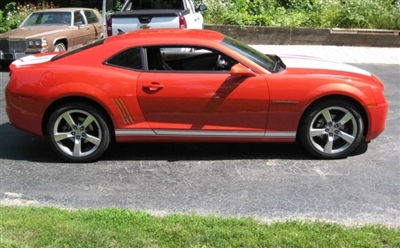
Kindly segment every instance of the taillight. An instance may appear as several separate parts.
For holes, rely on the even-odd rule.
[[[108,16],[106,20],[107,36],[112,36],[112,18]]]
[[[179,28],[187,28],[187,25],[186,20],[184,16],[180,15],[179,18]]]

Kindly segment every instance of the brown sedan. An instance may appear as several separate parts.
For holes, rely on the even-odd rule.
[[[31,54],[52,51],[57,51],[70,50],[89,43],[103,37],[103,25],[102,18],[98,11],[94,9],[84,8],[57,8],[32,12],[23,22],[19,28],[0,34],[0,63],[10,62],[17,59]]]

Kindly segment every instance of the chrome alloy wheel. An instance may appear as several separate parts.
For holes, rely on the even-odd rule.
[[[57,42],[54,46],[54,52],[65,51],[66,51],[66,47],[65,47],[64,43],[60,42]]]
[[[107,149],[111,141],[111,126],[106,112],[99,107],[91,104],[80,102],[67,102],[62,105],[56,106],[51,112],[46,125],[46,137],[54,150],[59,155],[64,159],[70,162],[92,162],[98,159]]]
[[[61,151],[67,155],[75,157],[85,157],[95,152],[98,148],[101,142],[103,132],[99,123],[94,116],[87,112],[82,110],[70,110],[65,112],[57,118],[53,126],[53,135],[55,143]]]
[[[348,110],[342,107],[327,107],[316,114],[314,118],[313,118],[309,127],[309,138],[315,149],[326,154],[334,154],[343,152],[351,146],[355,141],[359,132],[358,127],[359,123],[354,115]]]

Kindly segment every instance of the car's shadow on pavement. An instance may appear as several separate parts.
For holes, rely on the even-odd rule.
[[[52,163],[63,162],[52,150],[44,138],[39,137],[25,133],[16,129],[9,123],[5,123],[0,125],[0,160],[17,160],[15,161],[23,160],[35,162]]]
[[[227,160],[250,159],[294,159],[298,160],[305,159],[314,159],[300,145],[296,144],[264,143],[120,143],[111,145],[102,157],[98,161],[126,161],[130,160],[134,161],[151,160],[175,161],[186,160]],[[43,138],[28,134],[16,129],[9,123],[0,124],[0,159],[9,160],[22,160],[43,163],[65,163],[51,148],[47,141]]]
[[[284,159],[288,160],[293,159],[299,160],[304,159],[313,159],[301,146],[296,144],[258,143],[131,143],[129,144],[115,144],[109,148],[101,159],[106,160],[165,160],[171,162],[185,160],[229,160],[252,159]]]

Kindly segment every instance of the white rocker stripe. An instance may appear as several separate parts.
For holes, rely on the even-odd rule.
[[[296,136],[296,132],[290,131],[273,131],[269,132],[257,131],[219,131],[197,130],[172,130],[158,129],[154,130],[148,129],[141,130],[133,129],[117,129],[115,132],[117,136],[171,136],[194,137],[225,137],[262,138],[293,138]]]

